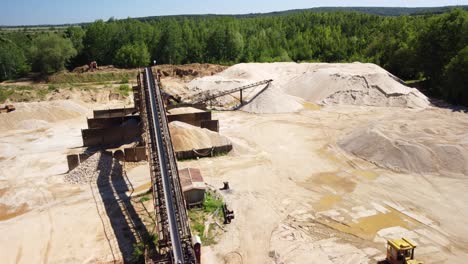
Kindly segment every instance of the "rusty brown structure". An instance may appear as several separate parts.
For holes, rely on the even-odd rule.
[[[194,126],[201,127],[202,120],[203,121],[210,121],[212,120],[212,116],[211,112],[198,112],[194,113],[176,114],[170,114],[167,116],[169,122],[178,121],[182,122],[187,123]]]
[[[5,105],[4,107],[0,107],[0,113],[8,113],[16,110],[15,106],[13,105]]]

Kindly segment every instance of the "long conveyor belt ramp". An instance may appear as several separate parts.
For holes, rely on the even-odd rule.
[[[269,80],[265,80],[257,82],[243,86],[231,89],[230,90],[220,91],[216,93],[207,95],[206,92],[202,92],[194,96],[192,97],[194,98],[198,98],[191,103],[196,104],[197,104],[212,100],[223,96],[237,92],[241,92],[241,98],[242,96],[242,91],[248,89],[256,87],[265,84],[269,84],[274,80],[270,79]]]
[[[151,173],[152,187],[157,223],[159,232],[158,240],[159,251],[164,253],[168,256],[166,261],[159,261],[164,262],[180,264],[189,263],[196,263],[196,259],[194,254],[188,216],[179,177],[175,154],[173,148],[166,115],[160,88],[159,79],[155,81],[151,68],[147,68],[138,76],[140,107],[140,111],[145,127],[145,134],[149,160],[149,164]]]

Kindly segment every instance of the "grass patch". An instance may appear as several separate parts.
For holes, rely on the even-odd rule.
[[[128,96],[130,91],[130,86],[126,84],[122,84],[117,88],[116,92],[124,96]]]
[[[138,200],[142,203],[143,203],[152,199],[148,198],[150,197],[146,195],[142,197]]]
[[[426,78],[419,78],[421,79],[407,80],[403,81],[407,84],[411,84],[418,83],[426,81]]]
[[[47,88],[36,87],[28,85],[7,85],[5,86],[0,86],[0,103],[4,103],[7,99],[11,99],[11,100],[16,102],[20,101],[25,102],[35,100],[38,98],[43,98],[48,92]]]
[[[8,88],[18,91],[29,91],[34,90],[34,87],[29,85],[8,85],[10,86],[6,86],[4,87]]]
[[[37,96],[41,101],[45,100],[45,99],[47,95],[51,90],[50,90],[47,88],[43,89],[38,89],[37,92]]]
[[[221,197],[210,191],[209,191],[205,193],[205,198],[203,206],[205,212],[208,213],[212,213],[221,208],[223,204],[223,201]]]
[[[135,263],[144,263],[145,259],[144,260],[145,247],[146,247],[144,243],[143,242],[139,242],[139,243],[134,244],[134,249],[132,253],[132,262]]]
[[[4,103],[14,92],[12,89],[5,87],[0,87],[0,103]]]
[[[188,211],[188,215],[190,220],[190,224],[192,232],[200,237],[204,245],[211,245],[216,243],[216,237],[220,230],[218,226],[212,221],[215,221],[219,223],[223,222],[221,209],[222,210],[223,201],[221,197],[215,193],[211,191],[206,191],[203,207],[199,208],[193,208]],[[208,224],[208,232],[205,232],[206,225],[205,224],[209,219],[212,223]]]
[[[113,72],[91,73],[58,73],[48,77],[48,81],[51,83],[83,83],[92,82],[96,83],[115,82],[121,82],[125,80],[129,80],[135,78],[138,72],[136,69],[135,71]]]
[[[120,82],[120,84],[128,84],[129,82],[129,78],[127,77],[123,77]]]
[[[219,157],[228,155],[230,151],[219,151],[221,152],[214,153],[213,156],[214,157]]]
[[[158,241],[158,236],[155,234],[151,234],[145,238],[141,241],[133,245],[134,249],[132,253],[132,263],[145,263],[145,253],[146,249],[153,248],[157,245]]]
[[[59,87],[57,85],[51,84],[48,86],[48,91],[54,91],[59,90]]]

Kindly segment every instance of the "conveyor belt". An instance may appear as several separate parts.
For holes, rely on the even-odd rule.
[[[152,180],[155,209],[159,232],[159,243],[160,247],[167,251],[170,256],[170,262],[175,263],[196,263],[191,242],[191,235],[185,202],[179,179],[176,159],[173,148],[168,125],[165,108],[158,82],[154,79],[151,68],[147,68],[139,77],[139,81],[141,101],[140,109],[145,126],[146,139]]]

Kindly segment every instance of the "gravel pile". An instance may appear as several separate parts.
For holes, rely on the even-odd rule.
[[[111,177],[118,176],[122,174],[122,167],[119,162],[109,155],[99,152],[88,158],[88,159],[66,175],[64,180],[69,183],[76,184],[86,184],[95,181],[100,180],[100,181],[108,179]]]

